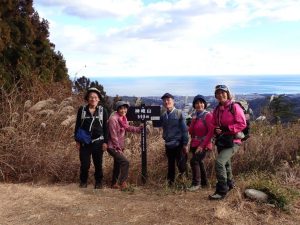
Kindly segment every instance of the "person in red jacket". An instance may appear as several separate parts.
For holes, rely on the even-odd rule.
[[[212,115],[210,112],[206,111],[207,105],[206,99],[202,95],[198,95],[194,97],[193,106],[195,110],[191,123],[189,127],[189,133],[191,137],[190,151],[192,152],[192,157],[190,161],[192,172],[192,186],[187,190],[191,191],[195,191],[203,187],[208,187],[208,181],[206,173],[205,166],[203,161],[206,155],[207,151],[212,150],[212,144],[211,139],[209,133],[213,133],[214,128],[212,124]]]
[[[112,189],[119,189],[123,190],[127,188],[127,184],[126,181],[128,177],[129,162],[124,153],[125,145],[125,132],[140,132],[142,128],[142,124],[140,127],[130,126],[127,120],[126,115],[129,104],[124,101],[117,101],[115,107],[117,111],[113,113],[110,117],[108,121],[109,132],[108,145],[108,153],[114,158],[114,162],[112,180]]]
[[[246,128],[246,121],[244,113],[242,109],[239,104],[235,104],[232,100],[231,93],[226,85],[217,85],[215,88],[215,97],[219,103],[213,112],[213,120],[215,139],[215,143],[217,147],[218,153],[215,164],[215,168],[217,180],[216,189],[215,193],[209,196],[209,199],[214,200],[219,200],[224,198],[229,190],[231,190],[234,186],[231,165],[231,159],[233,155],[237,152],[241,143],[242,133],[243,129]]]

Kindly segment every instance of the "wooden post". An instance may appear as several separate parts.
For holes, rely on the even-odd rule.
[[[144,126],[141,133],[141,152],[142,170],[142,174],[141,176],[142,182],[144,185],[147,181],[147,143],[146,139],[147,135],[146,130],[146,122],[144,119],[143,124]]]

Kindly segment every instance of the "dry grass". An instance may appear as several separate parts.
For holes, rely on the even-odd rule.
[[[66,186],[46,186],[52,184],[78,183],[79,159],[73,138],[74,121],[69,117],[75,114],[79,105],[83,103],[76,95],[70,99],[68,94],[61,92],[57,89],[55,100],[49,100],[44,108],[34,111],[30,111],[30,106],[24,105],[25,99],[16,93],[1,93],[0,117],[5,119],[0,122],[0,181],[9,182],[27,182],[45,185],[32,187],[26,185],[0,184],[0,198],[2,202],[0,209],[1,224],[51,224],[55,220],[57,224],[68,224],[74,220],[78,224],[96,224],[100,220],[104,224],[255,224],[299,224],[299,216],[300,204],[299,199],[294,201],[290,211],[290,215],[284,214],[271,206],[247,201],[243,196],[243,190],[249,185],[249,181],[259,177],[255,172],[266,174],[273,174],[278,180],[278,185],[289,188],[300,188],[299,156],[300,152],[300,124],[281,125],[253,124],[251,137],[233,158],[233,169],[235,174],[240,176],[238,180],[239,188],[234,189],[228,196],[226,201],[218,203],[208,201],[207,196],[213,192],[213,188],[194,193],[186,193],[184,187],[190,183],[190,179],[183,180],[175,189],[169,189],[165,184],[167,160],[165,154],[161,131],[150,128],[148,136],[148,184],[141,188],[141,169],[140,138],[139,134],[128,134],[125,153],[130,161],[130,168],[129,181],[134,187],[133,191],[122,193],[105,188],[98,192],[90,188],[85,191],[79,190],[75,184],[70,184]],[[110,186],[112,167],[112,158],[104,152],[104,182]],[[211,152],[206,159],[207,172],[213,185],[215,177],[214,166],[215,152]],[[90,183],[93,183],[93,167],[91,167],[90,178]],[[35,98],[34,103],[47,98]],[[65,125],[61,125],[67,118],[71,119]]]
[[[261,171],[261,170],[273,172],[280,166],[283,161],[287,162],[291,165],[297,164],[299,162],[300,148],[300,123],[293,124],[289,124],[281,125],[283,124],[274,125],[257,123],[252,125],[252,137],[245,142],[235,158],[234,165],[235,170],[240,172]]]
[[[299,209],[295,210],[292,215],[285,214],[268,205],[247,201],[240,197],[239,189],[233,190],[228,196],[225,201],[219,202],[209,201],[207,196],[212,190],[203,190],[193,193],[189,192],[167,193],[158,190],[139,188],[133,193],[122,192],[106,188],[96,191],[90,187],[84,190],[78,189],[77,185],[73,184],[62,186],[55,185],[49,186],[34,186],[22,184],[17,185],[11,184],[0,184],[0,196],[1,200],[0,209],[0,214],[1,224],[5,225],[12,224],[17,225],[32,224],[54,224],[61,225],[76,224],[81,225],[92,224],[118,224],[122,225],[131,224],[143,224],[147,225],[160,224],[164,225],[177,224],[187,224],[191,225],[202,224],[239,224],[243,225],[262,224],[278,225],[283,224],[291,225],[300,223],[299,213]]]
[[[55,100],[51,100],[49,104],[36,112],[30,111],[29,107],[24,106],[24,100],[19,103],[17,93],[6,93],[2,92],[2,102],[0,116],[8,119],[1,122],[0,139],[0,180],[8,182],[33,182],[42,181],[47,183],[58,182],[77,182],[78,178],[79,161],[73,138],[74,120],[62,127],[61,123],[71,116],[75,114],[79,105],[83,103],[75,96],[70,100],[68,94],[58,92]],[[300,124],[299,124],[279,125],[253,124],[252,129],[252,136],[241,148],[235,156],[233,160],[233,169],[235,174],[247,173],[255,171],[265,171],[274,172],[281,164],[284,160],[290,166],[297,165],[300,151]],[[149,184],[164,188],[166,171],[166,160],[163,142],[160,131],[156,129],[150,129],[148,136],[148,168]],[[128,141],[125,153],[128,157],[130,161],[130,172],[129,181],[134,184],[140,184],[141,159],[140,152],[140,138],[138,134],[128,134]],[[112,161],[111,157],[105,152],[104,161],[104,169],[105,181],[109,184],[111,175]],[[210,178],[214,180],[214,163],[215,153],[213,151],[206,159],[207,170]],[[60,113],[67,107],[75,108],[73,110]]]

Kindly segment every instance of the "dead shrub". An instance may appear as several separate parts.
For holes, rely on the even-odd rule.
[[[49,91],[33,92],[40,94],[28,100],[15,90],[10,93],[6,93],[1,89],[0,116],[5,119],[0,122],[0,180],[7,182],[36,182],[40,181],[53,182],[78,182],[79,158],[73,138],[73,123],[62,123],[67,119],[74,116],[80,104],[83,104],[82,99],[77,96],[71,96],[68,91],[63,91],[57,87]],[[233,173],[246,173],[257,170],[274,172],[283,159],[292,165],[298,162],[300,150],[300,124],[276,125],[254,124],[252,126],[252,137],[243,144],[238,152],[233,158]],[[165,155],[164,143],[162,139],[162,132],[156,129],[148,135],[148,184],[163,186],[167,173],[167,159]],[[140,134],[128,134],[130,142],[125,151],[130,161],[130,167],[129,182],[136,184],[141,184],[141,167]],[[37,101],[51,98],[55,98],[57,105],[51,110],[55,111],[54,115],[47,115],[27,112],[28,107],[24,109],[24,102],[31,100],[34,105]],[[112,158],[104,152],[104,177],[106,183],[110,184],[112,169]],[[208,174],[212,180],[215,176],[214,171],[215,151],[212,151],[205,160]],[[56,113],[64,107],[74,108],[74,115],[67,115]],[[68,109],[66,114],[73,113]],[[44,98],[41,97],[44,92]]]
[[[253,125],[253,132],[251,138],[244,143],[243,144],[238,152],[234,157],[233,163],[234,171],[241,173],[249,172],[254,171],[267,171],[274,172],[276,168],[278,168],[283,160],[293,164],[297,163],[297,157],[300,151],[300,124],[285,124],[269,125],[257,123]]]

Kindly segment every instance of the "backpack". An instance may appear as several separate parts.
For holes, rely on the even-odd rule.
[[[229,110],[234,116],[235,114],[233,104],[238,104],[242,109],[244,113],[246,120],[246,129],[245,127],[242,131],[244,135],[244,137],[240,140],[244,141],[247,140],[250,136],[250,124],[251,110],[247,101],[243,99],[239,100],[238,100],[231,103]]]
[[[175,109],[175,113],[178,119],[181,120],[183,119],[182,110],[175,108],[174,111]],[[167,111],[163,112],[162,116],[166,116],[167,115]]]
[[[103,108],[102,106],[98,106],[98,115],[96,117],[99,121],[101,126],[103,126]],[[86,115],[86,110],[85,112],[86,105],[84,106],[83,107],[81,115],[81,125],[82,125],[85,118],[87,118]],[[89,130],[91,131],[91,126]],[[91,124],[92,126],[92,123]]]
[[[100,136],[100,137],[96,139],[92,139],[91,132],[93,122],[95,118],[93,117],[92,116],[93,120],[89,128],[89,131],[87,131],[81,128],[83,124],[85,118],[89,118],[87,117],[86,116],[86,112],[85,110],[86,106],[84,106],[82,107],[81,118],[81,125],[78,129],[75,135],[75,140],[80,142],[81,143],[85,144],[89,144],[94,142],[98,140],[102,140],[104,139],[103,136]],[[104,107],[100,106],[98,108],[98,115],[95,117],[99,120],[101,127],[103,124],[103,108]]]
[[[180,120],[182,120],[183,119],[182,110],[178,109],[174,109],[177,111],[175,112],[177,116],[179,119]]]

